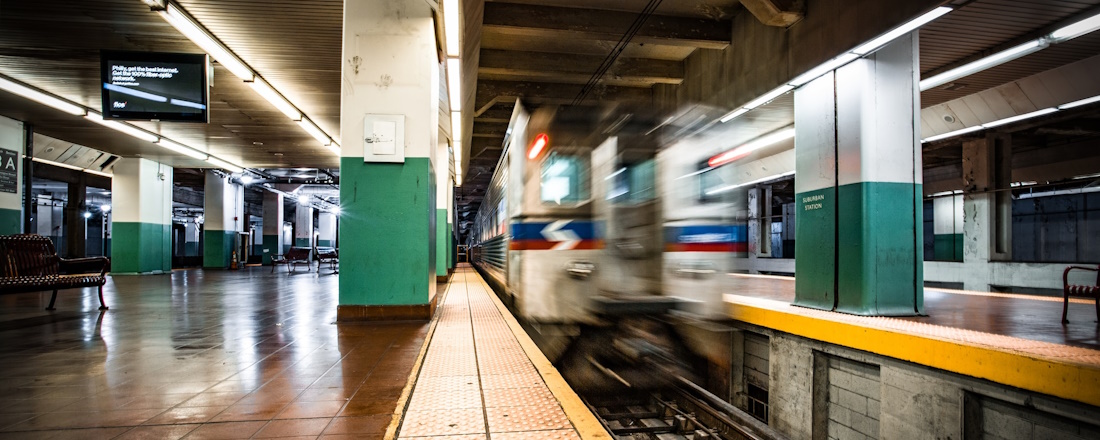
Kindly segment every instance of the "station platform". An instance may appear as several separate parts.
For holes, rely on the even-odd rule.
[[[724,295],[729,317],[739,321],[837,345],[887,356],[939,369],[1093,405],[1100,405],[1100,328],[1092,301],[1071,299],[1067,326],[1061,323],[1062,298],[925,288],[925,317],[865,317],[794,306],[794,277],[730,274],[736,279],[737,293]]]
[[[536,346],[475,270],[464,264],[456,270],[447,286],[428,337],[430,341],[413,371],[416,378],[398,404],[398,412],[386,438],[415,439],[492,439],[497,440],[532,439],[609,439],[607,432]]]

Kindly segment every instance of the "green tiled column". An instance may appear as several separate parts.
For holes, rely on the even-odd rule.
[[[172,228],[172,193],[173,169],[166,165],[142,158],[123,158],[115,165],[112,182],[112,204],[111,217],[112,241],[109,254],[112,260],[112,274],[153,274],[171,272],[172,256],[171,232]]]
[[[15,186],[8,191],[0,191],[0,235],[8,235],[21,233],[23,225],[23,201],[22,197],[23,191],[23,161],[20,157],[25,145],[25,134],[23,122],[0,116],[0,149],[6,150],[7,155],[3,156],[11,159],[6,163],[0,163],[0,168],[15,173]]]
[[[242,187],[215,173],[211,170],[206,170],[204,196],[203,267],[211,269],[224,269],[229,267],[236,244],[237,231],[241,230],[243,214],[243,191]]]
[[[795,305],[855,314],[901,316],[923,313],[923,276],[922,199],[918,112],[919,106],[917,50],[917,34],[903,36],[873,54],[820,77],[795,91],[796,163],[796,195],[797,205]]]

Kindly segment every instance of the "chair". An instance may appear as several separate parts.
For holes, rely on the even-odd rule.
[[[287,265],[288,269],[288,273],[292,273],[295,265],[303,264],[307,266],[307,272],[311,270],[312,264],[311,259],[312,249],[305,247],[291,247],[285,255],[277,255],[272,257],[272,274],[275,270],[275,266],[280,265]]]
[[[1067,318],[1068,306],[1070,296],[1078,296],[1091,298],[1096,301],[1096,307],[1097,319],[1100,320],[1100,264],[1096,267],[1068,266],[1063,273],[1063,281],[1064,299],[1062,319],[1062,323],[1065,324],[1069,322]],[[1096,285],[1080,285],[1070,284],[1068,280],[1068,275],[1073,270],[1081,270],[1098,272]]]

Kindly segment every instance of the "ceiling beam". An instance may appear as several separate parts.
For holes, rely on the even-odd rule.
[[[480,107],[490,102],[497,96],[519,96],[525,103],[540,104],[571,104],[584,85],[519,81],[504,81],[480,80],[478,85],[476,101]],[[633,87],[605,86],[596,88],[585,101],[590,103],[612,101],[651,104],[653,95],[651,88]]]
[[[802,0],[741,0],[741,4],[747,9],[763,24],[768,26],[783,27],[788,27],[799,21],[803,18],[806,3]]]
[[[528,80],[577,84],[586,84],[606,57],[602,56],[482,49],[478,72],[481,79],[519,81]],[[684,66],[682,61],[677,61],[635,58],[619,58],[606,73],[602,80],[604,84],[622,86],[647,87],[656,84],[681,84],[684,78]]]
[[[637,17],[638,13],[602,10],[485,2],[483,34],[495,34],[549,38],[590,39],[618,42]],[[721,21],[702,19],[654,15],[649,17],[631,41],[635,43],[646,43],[714,49],[724,49],[729,45],[732,35],[732,20]]]

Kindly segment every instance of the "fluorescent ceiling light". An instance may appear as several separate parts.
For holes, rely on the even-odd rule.
[[[784,84],[742,106],[750,110],[763,105],[788,92],[794,89],[791,85]]]
[[[456,57],[460,56],[460,27],[459,23],[460,13],[459,0],[444,0],[444,23],[447,53],[448,57]]]
[[[110,178],[113,178],[113,174],[111,173],[104,172],[90,169],[83,169],[84,172],[92,174]],[[108,210],[109,212],[109,207]]]
[[[801,86],[815,79],[828,72],[836,69],[847,64],[860,56],[853,53],[845,53],[824,63],[813,69],[791,80],[788,84],[795,87]]]
[[[1100,95],[1072,102],[1058,106],[1058,109],[1063,110],[1077,107],[1090,104],[1097,102],[1100,102]]]
[[[980,125],[976,126],[970,127],[954,131],[937,135],[922,139],[921,143],[928,142],[932,142],[956,136],[977,131],[985,129],[985,127]]]
[[[710,190],[705,192],[706,195],[714,195],[718,194],[742,187],[770,181],[793,175],[795,174],[795,170],[765,177],[744,183],[731,185]]]
[[[724,116],[720,120],[720,122],[724,123],[736,118],[748,112],[751,109],[745,108],[740,108]]]
[[[451,112],[451,130],[452,140],[456,141],[456,142],[460,140],[462,136],[462,121],[461,112],[457,111]]]
[[[174,152],[179,153],[192,158],[200,160],[205,160],[210,156],[205,153],[196,150],[192,148],[167,139],[161,138],[157,143],[157,145]]]
[[[113,174],[100,171],[96,170],[89,169],[54,161],[43,159],[35,157],[31,157],[32,161],[51,165],[64,168],[69,169],[75,170],[106,177],[113,177]]]
[[[756,139],[713,157],[708,160],[708,166],[712,168],[718,167],[744,157],[749,154],[761,148],[783,141],[793,138],[795,135],[795,130],[792,126],[769,134]]]
[[[337,156],[341,156],[341,146],[337,143],[334,141],[327,145],[326,146],[327,148]]]
[[[1077,37],[1100,29],[1100,13],[1056,30],[1050,34],[1050,38],[1058,42],[1066,41]]]
[[[304,118],[297,122],[302,128],[324,146],[329,145],[332,141],[330,137],[326,134],[309,119]]]
[[[242,167],[232,164],[220,159],[213,156],[211,156],[206,159],[206,161],[218,167],[229,171],[232,173],[240,173],[244,171]]]
[[[287,100],[283,97],[265,81],[263,79],[257,78],[249,84],[253,90],[264,98],[273,105],[285,115],[292,120],[297,121],[302,118],[302,114]]]
[[[926,13],[915,19],[908,22],[901,26],[867,42],[855,48],[852,52],[861,56],[866,55],[883,46],[897,38],[910,32],[952,11],[951,7],[939,7],[927,13]]]
[[[168,3],[166,10],[158,11],[163,18],[237,77],[246,81],[251,81],[254,77],[252,70],[233,54],[220,42],[207,32],[185,12],[173,3]]]
[[[82,107],[14,82],[0,76],[0,89],[4,90],[72,115],[81,116],[86,115],[86,110]]]
[[[116,130],[142,140],[149,142],[158,142],[159,136],[150,133],[128,124],[109,120],[104,120],[100,114],[95,112],[90,112],[84,117],[86,119],[109,128]]]
[[[920,90],[924,91],[999,65],[1033,53],[1046,47],[1046,43],[1041,40],[1034,40],[980,59],[920,81]]]
[[[447,61],[447,70],[450,107],[451,111],[460,111],[462,106],[461,97],[461,86],[460,75],[461,63],[459,59],[450,57]]]
[[[982,127],[987,128],[991,128],[1015,122],[1049,114],[1058,111],[1058,109],[1052,107],[1024,114],[1002,119],[988,123],[982,124]]]

